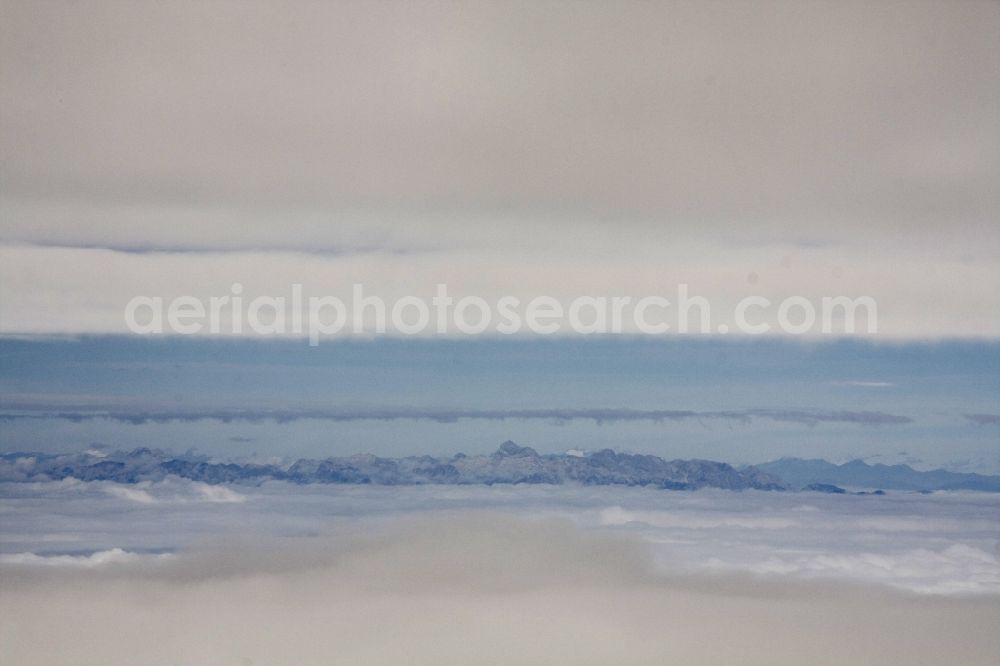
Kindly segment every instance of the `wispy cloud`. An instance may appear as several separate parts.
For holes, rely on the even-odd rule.
[[[1000,425],[1000,415],[984,413],[968,413],[963,414],[964,418],[978,425]]]

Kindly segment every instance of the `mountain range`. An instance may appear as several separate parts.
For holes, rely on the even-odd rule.
[[[327,483],[393,485],[438,484],[563,484],[648,486],[680,490],[704,488],[779,490],[785,487],[780,480],[753,467],[737,468],[725,463],[702,460],[667,460],[651,455],[617,453],[609,449],[584,455],[556,454],[540,455],[533,449],[507,441],[492,455],[465,455],[460,453],[448,458],[425,456],[385,458],[367,454],[319,459],[300,459],[288,465],[214,462],[199,455],[174,456],[159,450],[141,448],[128,452],[89,451],[77,454],[6,454],[0,457],[0,481],[56,480],[71,477],[86,481],[104,480],[125,483],[160,480],[171,475],[207,483],[253,483],[269,480],[281,480],[300,484]]]
[[[287,464],[261,464],[246,462],[219,462],[195,453],[176,455],[156,449],[138,448],[128,452],[95,450],[69,454],[13,453],[0,455],[0,481],[10,482],[73,479],[127,483],[161,480],[171,475],[206,483],[259,483],[270,479],[298,483],[397,485],[440,484],[562,484],[643,486],[674,490],[692,490],[703,488],[774,490],[812,490],[822,492],[843,492],[842,486],[861,488],[927,491],[938,490],[972,490],[1000,492],[1000,477],[956,473],[942,470],[919,472],[905,465],[869,465],[859,459],[839,466],[826,461],[787,458],[754,466],[735,467],[726,463],[704,460],[666,460],[654,455],[621,453],[606,449],[590,453],[542,454],[507,440],[491,455],[418,456],[388,458],[367,454],[317,459],[303,458]]]

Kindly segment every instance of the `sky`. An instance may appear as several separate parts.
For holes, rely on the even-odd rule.
[[[752,463],[786,455],[842,460],[857,457],[995,473],[999,470],[1000,220],[1000,6],[993,2],[511,3],[84,3],[0,3],[0,407],[3,450],[69,450],[90,445],[196,447],[219,455],[296,456],[369,451],[388,455],[485,451],[510,438],[544,451],[602,447]],[[586,339],[576,335],[465,338],[449,328],[446,335],[329,341],[314,349],[297,339],[138,337],[128,332],[122,313],[132,297],[225,296],[238,282],[246,297],[287,295],[295,283],[311,294],[344,296],[355,283],[387,299],[430,295],[437,284],[481,298],[673,295],[681,282],[725,314],[743,297],[870,297],[878,303],[878,331],[807,341],[788,335]],[[586,414],[611,409],[686,411],[693,415],[660,423],[642,416],[599,425]],[[326,416],[280,423],[249,417],[272,409],[321,410]],[[537,419],[494,418],[514,409],[542,410]],[[180,409],[184,417],[169,422],[134,416]],[[98,409],[132,418],[75,418]],[[571,419],[546,418],[555,409],[575,411]],[[230,422],[194,418],[222,410]],[[380,411],[392,418],[343,418]]]
[[[993,342],[964,341],[886,344],[857,339],[816,342],[787,339],[754,339],[617,337],[544,339],[393,339],[330,342],[313,348],[298,340],[99,337],[70,340],[7,340],[0,343],[0,389],[7,418],[0,420],[4,451],[76,451],[93,444],[122,449],[149,446],[180,452],[192,447],[217,457],[273,459],[371,453],[387,456],[491,452],[507,438],[546,453],[609,448],[673,458],[703,458],[744,464],[763,462],[785,456],[911,464],[919,468],[942,467],[967,472],[1000,473],[998,397],[1000,393],[1000,348]]]

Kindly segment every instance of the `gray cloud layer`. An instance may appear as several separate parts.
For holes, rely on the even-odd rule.
[[[102,202],[117,205],[364,207],[477,211],[507,208],[653,217],[681,231],[704,226],[729,230],[737,218],[764,235],[828,238],[833,224],[848,235],[899,231],[935,233],[941,223],[996,238],[998,159],[998,6],[984,2],[820,3],[767,2],[741,6],[692,2],[594,4],[532,3],[143,3],[42,4],[14,1],[3,3],[2,132],[5,195],[17,200]],[[51,241],[47,227],[27,218],[11,220],[13,237]],[[118,228],[61,229],[62,239],[114,240]],[[226,246],[226,237],[205,228],[190,243]],[[272,231],[250,228],[244,233],[268,239]]]

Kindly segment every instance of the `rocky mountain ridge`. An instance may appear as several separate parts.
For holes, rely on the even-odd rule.
[[[426,456],[387,458],[367,454],[319,459],[300,459],[289,465],[219,462],[193,454],[177,456],[144,447],[127,452],[91,451],[79,454],[6,454],[0,457],[0,481],[36,481],[74,478],[86,481],[113,481],[123,483],[160,480],[171,475],[211,484],[228,483],[257,483],[269,480],[279,480],[302,484],[315,483],[395,485],[437,484],[561,484],[646,486],[676,490],[690,490],[707,487],[737,490],[781,490],[786,486],[777,478],[752,467],[737,468],[725,463],[703,460],[668,460],[652,455],[620,453],[607,449],[584,455],[542,454],[509,441],[504,443],[491,455],[455,455],[449,458]]]

